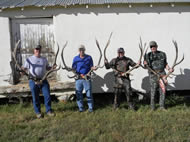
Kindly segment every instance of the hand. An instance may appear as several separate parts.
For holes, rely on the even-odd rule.
[[[165,75],[160,77],[162,78],[162,79],[167,86],[168,82],[168,81]]]
[[[125,73],[120,73],[120,76],[125,76]]]
[[[26,74],[22,71],[19,72],[21,76],[25,75]]]
[[[168,71],[172,73],[173,71],[174,73],[174,69],[173,68],[169,68],[169,70]]]
[[[85,75],[84,74],[80,74],[81,78],[85,78]]]
[[[147,61],[142,62],[145,64],[143,65],[147,65]]]
[[[137,67],[140,66],[141,62],[140,60],[137,64]]]
[[[27,69],[26,69],[22,67],[21,66],[21,70],[19,72],[21,76],[25,75],[25,72],[27,72]]]
[[[99,68],[96,66],[91,67],[92,70],[97,70]]]
[[[108,60],[106,59],[104,60],[105,64],[108,63]]]
[[[58,66],[55,64],[51,67],[54,69]]]

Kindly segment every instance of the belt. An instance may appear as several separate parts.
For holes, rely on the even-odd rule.
[[[164,71],[162,70],[153,70],[157,72],[159,73]]]
[[[90,76],[86,76],[86,79],[81,77],[79,74],[77,78],[75,79],[77,80],[89,80],[90,78]]]
[[[29,80],[30,79],[34,81],[40,81],[41,79],[42,78],[32,77],[34,76],[29,76]]]

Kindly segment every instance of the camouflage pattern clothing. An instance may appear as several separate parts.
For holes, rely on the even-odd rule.
[[[132,66],[132,67],[136,65],[136,64],[133,60],[129,58],[124,56],[124,57],[119,58],[119,57],[112,59],[110,63],[106,63],[105,65],[106,69],[108,69],[112,68],[114,71],[115,80],[114,87],[114,96],[115,94],[114,101],[114,108],[115,108],[119,107],[120,103],[120,96],[123,90],[124,90],[128,103],[129,107],[132,109],[133,109],[133,105],[131,95],[132,97],[132,91],[130,81],[129,74],[127,77],[121,76],[121,73],[123,73],[129,70],[129,67]]]
[[[157,72],[157,73],[161,75],[161,76],[166,74],[165,72],[166,64],[167,66],[167,61],[166,54],[164,52],[160,51],[156,51],[155,53],[150,52],[146,55],[145,56],[145,60],[150,68]],[[151,99],[150,104],[152,109],[155,109],[155,96],[158,91],[160,95],[159,103],[161,108],[164,108],[165,106],[165,95],[162,91],[159,85],[159,80],[158,80],[159,78],[151,72],[149,70],[149,77],[151,89]]]

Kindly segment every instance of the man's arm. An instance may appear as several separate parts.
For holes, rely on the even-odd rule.
[[[106,60],[105,61],[105,65],[106,69],[111,69],[109,68],[115,69],[115,65],[116,59],[115,58],[111,60],[110,63]]]

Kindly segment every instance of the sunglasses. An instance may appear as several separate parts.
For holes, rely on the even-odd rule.
[[[35,48],[35,50],[41,50],[41,48]]]
[[[150,46],[150,48],[154,48],[153,47],[157,48],[157,46]]]

